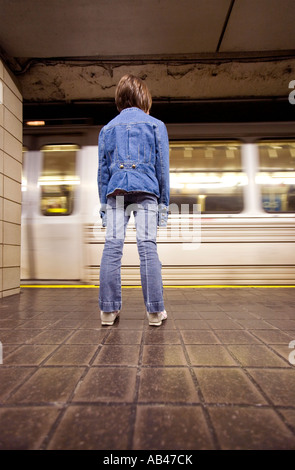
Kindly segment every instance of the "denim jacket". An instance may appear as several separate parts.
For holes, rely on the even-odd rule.
[[[108,196],[119,190],[130,192],[145,192],[154,194],[158,199],[158,226],[167,226],[170,189],[169,180],[169,146],[167,130],[163,122],[147,114],[137,107],[125,108],[100,131],[98,144],[99,154],[98,179],[98,188],[101,205],[100,214],[103,220],[103,226],[107,225],[105,213]]]

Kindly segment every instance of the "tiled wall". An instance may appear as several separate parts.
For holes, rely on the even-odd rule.
[[[22,157],[22,97],[18,89],[3,63],[0,60],[0,297],[4,297],[19,292],[20,284],[20,250],[21,228],[21,179]]]

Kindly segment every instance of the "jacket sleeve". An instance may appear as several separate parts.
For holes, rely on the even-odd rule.
[[[107,189],[110,177],[109,171],[108,169],[106,155],[105,150],[104,127],[99,134],[98,147],[98,173],[97,177],[98,187],[99,196],[101,205],[100,210],[100,214],[102,221],[103,226],[106,226],[106,215],[107,193]]]
[[[170,195],[169,163],[169,142],[168,135],[166,127],[161,121],[156,130],[156,174],[159,184],[160,196],[159,200],[158,213],[158,226],[166,226],[168,218],[168,210]]]

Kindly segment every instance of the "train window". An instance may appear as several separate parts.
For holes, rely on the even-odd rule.
[[[79,179],[76,173],[76,160],[77,152],[79,148],[75,145],[47,145],[41,148],[43,156],[43,166],[39,181],[39,185],[41,189],[41,211],[43,215],[50,216],[63,216],[72,214],[74,207],[75,188],[79,183]]]
[[[170,204],[176,203],[180,211],[182,204],[187,204],[191,213],[195,204],[199,204],[202,213],[240,213],[243,209],[243,186],[248,182],[245,174],[242,170],[240,143],[235,141],[204,142],[192,142],[170,142],[170,183],[171,189]]]
[[[262,204],[265,211],[272,213],[286,213],[295,212],[295,140],[293,141],[261,141],[258,146],[259,148],[259,172],[256,177],[256,181],[259,185],[261,190]]]

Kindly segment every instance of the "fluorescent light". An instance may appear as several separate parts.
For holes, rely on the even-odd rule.
[[[27,120],[26,125],[31,126],[43,126],[45,125],[45,121],[40,121],[42,120],[38,121],[37,120],[35,121],[28,121]]]

